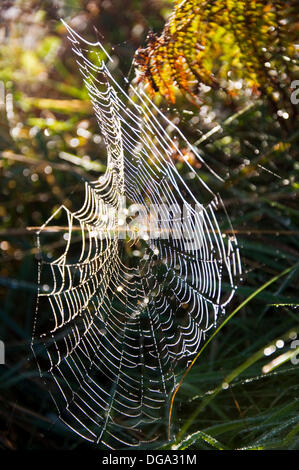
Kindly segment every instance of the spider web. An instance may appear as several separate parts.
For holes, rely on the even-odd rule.
[[[181,147],[195,154],[201,163],[203,173],[211,172],[180,131],[160,111],[141,88],[128,87],[128,92],[124,91],[113,78],[106,63],[110,58],[100,43],[87,42],[66,25],[78,65],[89,94],[106,147],[107,157],[107,171],[95,181],[85,183],[85,200],[77,211],[62,205],[40,229],[37,236],[39,249],[39,293],[32,345],[40,371],[53,397],[61,420],[86,440],[112,448],[123,448],[142,445],[158,438],[172,391],[176,385],[178,376],[193,359],[208,331],[215,326],[219,315],[224,313],[236,290],[236,280],[241,272],[240,258],[235,235],[224,238],[215,215],[225,214],[220,197],[213,193],[190,165]],[[124,236],[128,211],[121,208],[128,203],[142,215],[140,225],[129,226],[130,237]],[[175,153],[196,183],[198,198],[189,188],[174,162]],[[183,234],[181,230],[181,210],[185,210]],[[149,219],[153,229],[149,232],[144,227]]]

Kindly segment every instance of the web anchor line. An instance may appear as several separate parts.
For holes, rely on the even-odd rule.
[[[180,131],[152,102],[143,90],[130,85],[127,92],[116,82],[102,58],[104,53],[107,61],[112,60],[100,42],[92,43],[85,40],[65,23],[77,64],[90,97],[107,152],[107,170],[98,179],[85,183],[85,199],[77,211],[62,205],[37,232],[39,254],[39,291],[32,343],[40,372],[55,402],[60,419],[81,437],[100,446],[116,449],[145,446],[167,435],[167,423],[163,421],[178,377],[192,361],[209,331],[214,327],[233,297],[241,270],[240,256],[237,241],[219,196],[213,193],[203,178],[197,174],[184,156],[180,144],[191,151],[196,152]],[[123,234],[125,228],[118,215],[124,199],[143,213],[143,222],[153,217],[160,235],[155,237],[150,231],[145,238],[130,228],[130,241]],[[174,149],[198,183],[196,194],[191,191],[172,159]],[[174,211],[186,208],[183,236],[173,236],[180,231],[179,218]],[[213,175],[198,153],[204,172]],[[221,230],[220,217],[224,217],[226,230]],[[172,206],[171,217],[165,209]],[[171,138],[166,130],[172,126]],[[96,64],[90,58],[97,58]]]

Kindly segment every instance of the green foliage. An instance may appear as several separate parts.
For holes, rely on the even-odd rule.
[[[183,2],[177,0],[172,14],[161,35],[150,34],[147,40],[147,46],[137,51],[135,59],[139,67],[139,81],[144,81],[152,93],[158,91],[174,104],[178,91],[182,92],[194,103],[198,105],[202,102],[201,85],[217,88],[221,88],[231,95],[238,95],[243,87],[250,87],[254,93],[260,94],[274,105],[284,104],[288,110],[292,109],[289,97],[291,83],[298,59],[295,42],[298,27],[296,23],[296,0],[288,2],[281,1],[257,0],[247,1],[231,0],[225,1],[187,0]]]
[[[242,306],[212,338],[186,376],[175,397],[171,424],[171,443],[163,442],[155,445],[180,449],[299,449],[298,368],[294,346],[298,333],[298,258],[299,250],[298,169],[299,137],[297,116],[299,108],[286,98],[290,81],[298,74],[298,66],[293,61],[292,39],[298,30],[291,8],[293,2],[227,2],[220,12],[220,2],[210,1],[196,13],[195,8],[200,2],[185,2],[190,20],[184,23],[181,36],[176,32],[184,20],[185,10],[175,14],[165,28],[160,42],[155,36],[149,45],[159,66],[159,78],[152,84],[156,70],[151,68],[145,79],[167,97],[175,96],[175,108],[160,102],[161,109],[178,125],[212,168],[224,178],[224,183],[207,180],[214,191],[221,194],[238,238],[243,262],[244,277],[230,311]],[[133,55],[149,29],[161,30],[173,2],[120,0],[84,2],[78,0],[61,2],[62,10],[58,12],[51,2],[15,2],[15,10],[8,12],[8,7],[0,6],[5,26],[0,26],[0,79],[3,92],[0,111],[0,170],[1,174],[0,235],[0,338],[6,345],[6,365],[0,367],[0,449],[90,449],[90,444],[81,441],[59,422],[47,389],[41,381],[30,351],[30,344],[37,289],[37,270],[34,231],[26,228],[40,226],[61,203],[75,206],[81,203],[85,179],[93,179],[105,170],[106,155],[89,102],[59,19],[61,15],[91,41],[95,41],[94,24],[104,37],[105,46],[117,58],[123,74],[128,75]],[[262,57],[271,64],[270,68],[262,66],[247,29],[253,27],[256,49],[265,46],[270,56]],[[175,61],[162,67],[164,38]],[[176,66],[183,56],[181,47],[192,65],[191,71]],[[200,198],[198,184],[182,173],[196,196]],[[198,49],[194,65],[194,44],[199,40],[196,31],[200,31],[200,41],[207,49]],[[227,22],[228,14],[239,31],[236,36]],[[191,91],[189,83],[191,72],[196,76],[196,86]],[[211,88],[198,94],[198,83],[208,84]],[[288,24],[279,23],[275,15],[289,18]],[[122,85],[122,75],[117,68],[113,72]],[[184,94],[179,94],[174,87],[174,78]],[[272,6],[261,19],[261,8]],[[192,97],[202,100],[199,110]],[[167,431],[168,423],[166,418],[160,425]],[[276,55],[278,45],[287,49]],[[196,168],[205,179],[204,168]],[[171,34],[181,41],[170,42]],[[269,33],[262,25],[276,29]],[[186,101],[184,93],[191,97],[191,102]],[[233,88],[241,80],[242,88]]]

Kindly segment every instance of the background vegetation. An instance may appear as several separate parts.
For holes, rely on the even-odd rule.
[[[178,91],[173,105],[155,94],[159,105],[197,147],[209,165],[226,180],[213,189],[220,192],[239,240],[244,272],[231,312],[245,302],[206,347],[186,377],[175,398],[172,420],[172,445],[177,448],[212,449],[256,448],[261,449],[299,449],[298,352],[294,348],[298,332],[298,257],[299,249],[298,168],[298,106],[290,106],[290,78],[298,78],[298,22],[292,24],[294,46],[291,67],[282,66],[280,60],[275,60],[275,72],[284,96],[284,101],[269,99],[268,94],[241,76],[231,76],[226,66],[233,58],[218,54],[213,70],[221,70],[221,87],[201,86],[200,103],[189,100]],[[94,41],[98,34],[115,59],[113,72],[120,82],[126,77],[134,79],[133,57],[137,48],[147,46],[146,37],[150,29],[160,35],[173,6],[172,0],[59,0],[51,1],[1,1],[0,12],[0,162],[1,181],[0,230],[0,338],[6,345],[6,366],[0,365],[0,449],[83,449],[91,447],[77,438],[58,421],[53,404],[39,376],[29,348],[36,302],[37,269],[34,231],[27,228],[41,225],[63,202],[80,200],[83,180],[96,177],[105,170],[105,150],[84,88],[59,17],[63,18],[84,37]],[[252,58],[249,53],[235,64],[238,69]],[[216,51],[222,40],[221,34],[214,42]]]

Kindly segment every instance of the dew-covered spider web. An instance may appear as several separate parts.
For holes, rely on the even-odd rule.
[[[96,180],[85,184],[85,199],[77,210],[62,205],[38,231],[39,259],[39,293],[32,345],[42,375],[56,404],[60,419],[82,437],[94,443],[112,448],[139,446],[163,438],[169,401],[178,379],[198,351],[208,332],[214,327],[233,297],[241,270],[237,241],[234,235],[226,236],[221,232],[219,218],[224,228],[230,227],[221,199],[211,191],[205,182],[211,171],[178,129],[161,112],[142,89],[128,84],[126,92],[115,80],[109,70],[110,58],[100,43],[87,42],[67,26],[69,36],[78,66],[88,91],[106,148],[107,156],[107,171]],[[201,166],[198,175],[188,161],[188,151],[195,155]],[[196,190],[196,197],[184,180],[186,173]],[[180,156],[180,172],[175,157]]]

